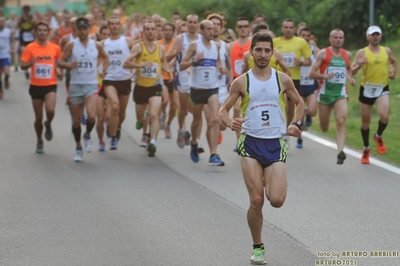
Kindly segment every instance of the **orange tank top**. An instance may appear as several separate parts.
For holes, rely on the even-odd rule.
[[[73,32],[71,27],[66,28],[62,26],[60,26],[59,29],[59,33],[57,37],[55,39],[54,43],[58,45],[60,45],[60,41],[62,37]]]
[[[163,46],[165,49],[166,55],[169,52],[173,45],[175,41],[176,40],[172,40],[170,44],[166,45],[164,43],[164,39],[162,39],[158,41],[159,45]],[[162,74],[163,80],[169,80],[169,76],[167,72],[163,71]]]
[[[238,40],[234,41],[231,51],[231,66],[233,70],[233,73],[234,79],[242,74],[242,72],[244,64],[244,53],[249,50],[249,48],[251,44],[251,40],[249,39],[246,43],[245,45],[241,46],[238,45]]]

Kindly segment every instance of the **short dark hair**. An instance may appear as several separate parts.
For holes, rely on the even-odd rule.
[[[249,23],[249,19],[246,17],[243,16],[239,17],[236,21],[236,22],[243,21],[248,21]]]
[[[214,19],[214,18],[219,20],[221,24],[221,27],[223,22],[223,21],[220,15],[221,14],[215,13],[211,14],[205,19],[209,20]]]
[[[269,42],[271,45],[271,49],[273,49],[273,41],[272,37],[269,34],[256,32],[252,37],[252,39],[250,49],[253,49],[255,46],[257,42]]]
[[[41,20],[37,22],[34,24],[34,31],[37,31],[38,26],[43,25],[47,27],[47,30],[50,30],[50,28],[47,22],[43,20]]]
[[[103,30],[108,29],[108,26],[103,25],[99,30],[99,32],[100,34]]]
[[[268,26],[265,24],[261,24],[259,25],[258,25],[254,27],[252,32],[253,34],[253,35],[258,32],[262,30],[269,30]]]
[[[172,27],[173,32],[175,32],[175,26],[171,23],[168,22],[164,24],[162,28],[164,30],[166,26],[168,26]]]
[[[307,31],[311,33],[311,31],[308,27],[304,26],[305,27],[301,27],[299,30],[299,34],[300,34],[304,31]]]
[[[295,23],[293,19],[292,18],[288,18],[284,20],[283,23],[286,22],[292,22],[295,26]]]

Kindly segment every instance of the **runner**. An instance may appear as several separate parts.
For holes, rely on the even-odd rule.
[[[284,58],[286,65],[290,68],[291,77],[294,83],[297,90],[301,89],[300,88],[300,66],[310,66],[311,62],[310,58],[312,53],[310,48],[306,41],[302,38],[293,35],[296,31],[295,24],[292,19],[287,19],[283,21],[282,30],[283,35],[274,39],[274,45],[277,50],[281,52]],[[289,126],[294,116],[294,106],[288,98],[286,109],[287,121],[286,119],[287,126]],[[288,137],[285,137],[285,141],[288,149],[289,147]],[[305,58],[302,60],[300,59]]]
[[[61,38],[66,35],[73,33],[73,29],[70,23],[71,19],[71,15],[67,12],[64,12],[63,15],[63,23],[57,28],[53,30],[51,35],[50,40],[51,41],[56,44],[59,45],[61,44]]]
[[[275,70],[268,65],[274,51],[273,40],[268,34],[256,33],[251,40],[250,52],[254,59],[254,68],[233,81],[229,94],[222,106],[219,113],[222,122],[232,130],[241,132],[238,152],[243,175],[250,199],[250,204],[247,214],[247,218],[253,241],[253,254],[250,259],[252,264],[266,264],[264,246],[261,235],[263,220],[262,210],[266,196],[272,207],[279,208],[284,204],[287,192],[287,182],[285,164],[287,153],[283,139],[284,134],[297,137],[301,131],[301,120],[304,110],[304,103],[296,90],[292,81],[287,75]],[[285,99],[284,94],[288,95],[296,107],[296,120],[286,128],[285,113]],[[232,119],[229,115],[229,111],[240,98],[243,110],[243,118],[236,118]]]
[[[7,27],[13,32],[14,36],[14,45],[12,48],[13,53],[11,55],[12,63],[14,64],[15,70],[16,71],[18,71],[19,61],[19,51],[18,53],[19,47],[19,42],[20,36],[19,38],[18,18],[15,12],[10,12],[10,17],[6,24]]]
[[[229,50],[231,58],[231,66],[233,74],[234,79],[238,77],[242,74],[244,63],[244,53],[249,50],[250,45],[251,41],[249,37],[249,20],[244,17],[239,17],[236,22],[236,31],[238,34],[239,38],[235,41],[229,46]],[[241,117],[241,111],[239,102],[238,101],[234,107],[233,114],[233,118],[237,118]],[[237,139],[239,139],[241,133],[236,131]],[[237,152],[237,144],[232,151]]]
[[[162,76],[164,85],[163,90],[167,92],[164,100],[162,106],[162,112],[160,116],[160,129],[164,129],[166,139],[167,138],[171,138],[170,126],[172,121],[176,114],[179,109],[179,96],[174,81],[169,82],[169,73],[163,72]],[[175,41],[174,39],[175,27],[172,23],[166,23],[163,27],[163,34],[164,38],[158,42],[161,45],[165,48],[166,54],[170,51]],[[173,72],[175,69],[176,60],[174,59],[169,62],[170,68]],[[165,121],[167,117],[166,110],[169,101],[170,102],[170,106],[168,114],[168,118],[165,124]]]
[[[352,75],[356,74],[362,68],[362,78],[360,88],[359,96],[361,119],[361,131],[364,147],[363,154],[361,160],[361,164],[369,164],[370,149],[369,142],[369,129],[371,118],[372,105],[376,104],[377,110],[379,117],[378,128],[373,138],[377,146],[377,150],[379,154],[386,154],[386,146],[383,141],[382,135],[388,124],[389,110],[389,90],[388,79],[392,80],[396,79],[397,63],[390,48],[381,46],[380,43],[382,39],[382,30],[377,26],[373,25],[368,28],[366,33],[366,37],[368,41],[368,46],[362,49],[358,50],[352,65]],[[390,69],[387,68],[390,63]]]
[[[30,43],[34,41],[35,37],[33,33],[33,29],[35,24],[33,18],[34,17],[30,14],[31,8],[31,7],[27,5],[26,5],[22,7],[22,13],[18,24],[19,28],[20,38],[20,48],[23,53],[23,49]],[[28,81],[29,79],[29,73],[27,69],[25,72],[25,76]]]
[[[43,142],[42,138],[43,126],[43,106],[46,112],[45,131],[44,137],[47,141],[51,141],[53,137],[53,132],[51,128],[51,123],[55,114],[56,99],[57,81],[56,76],[61,76],[61,71],[56,68],[56,61],[61,57],[61,52],[60,47],[46,40],[49,35],[49,25],[42,21],[35,23],[34,30],[37,40],[27,45],[21,56],[21,69],[24,70],[31,68],[31,76],[29,92],[31,97],[35,116],[34,126],[37,137],[36,153],[43,153]]]
[[[86,131],[83,136],[85,145],[85,151],[89,153],[93,150],[93,146],[90,134],[95,124],[96,108],[98,85],[97,67],[101,62],[103,65],[103,73],[98,74],[103,78],[108,66],[108,58],[101,44],[89,39],[89,35],[90,25],[88,19],[81,17],[76,20],[77,38],[69,42],[64,48],[61,58],[58,62],[58,67],[66,69],[71,69],[71,85],[69,95],[71,102],[71,111],[73,120],[72,125],[72,130],[76,144],[75,154],[73,159],[76,163],[82,161],[83,151],[81,144],[81,126],[82,112],[84,105],[86,108],[87,116]]]
[[[338,150],[337,160],[337,164],[341,165],[347,157],[343,151],[346,137],[345,126],[345,122],[348,110],[348,96],[346,84],[347,79],[353,87],[356,81],[352,78],[352,70],[350,66],[351,53],[342,48],[344,41],[344,32],[339,29],[335,29],[330,32],[329,40],[331,45],[319,51],[309,73],[309,78],[321,80],[318,90],[318,94],[320,126],[321,130],[325,133],[329,128],[330,115],[333,108],[335,116],[337,131],[336,137]]]
[[[311,126],[312,122],[312,117],[316,115],[318,103],[317,100],[317,96],[318,82],[315,80],[309,78],[309,73],[312,66],[300,66],[300,86],[299,93],[302,97],[306,104],[305,116],[304,130]],[[302,27],[299,31],[299,37],[303,38],[307,42],[310,47],[312,53],[310,57],[311,63],[315,63],[315,56],[320,50],[317,46],[311,43],[311,30],[307,27]],[[303,140],[301,134],[297,140],[296,148],[303,148]]]
[[[103,80],[98,74],[98,82],[99,94],[97,100],[96,115],[97,119],[96,128],[99,140],[99,144],[98,151],[103,152],[105,151],[105,143],[103,138],[104,136],[104,124],[106,120],[106,117],[109,117],[109,112],[110,108],[108,106],[108,101],[106,101],[107,98],[104,91],[103,84]],[[102,41],[110,37],[110,32],[107,26],[102,26],[99,31],[99,41]],[[98,68],[98,73],[104,72],[102,63]]]
[[[168,63],[165,57],[165,49],[161,47],[155,42],[156,38],[156,32],[155,23],[152,21],[148,21],[144,23],[144,40],[134,45],[131,50],[130,54],[122,66],[125,68],[132,69],[136,68],[136,84],[134,88],[133,99],[136,105],[136,112],[137,118],[136,127],[138,130],[142,129],[146,110],[148,109],[150,122],[150,134],[151,138],[150,143],[147,148],[149,157],[154,157],[156,152],[156,144],[159,128],[159,115],[161,110],[162,96],[162,86],[161,71],[163,70],[169,73],[170,78],[169,81],[172,81],[173,77],[170,71]]]
[[[0,17],[0,100],[3,96],[2,77],[3,72],[5,76],[4,81],[4,86],[7,90],[10,86],[9,78],[10,74],[10,56],[13,52],[13,47],[15,46],[14,39],[14,33],[10,29],[6,27],[6,21],[5,17]]]
[[[226,69],[223,69],[219,57],[219,44],[213,41],[214,29],[214,25],[212,21],[208,20],[203,20],[200,24],[200,32],[202,36],[201,40],[191,42],[185,55],[180,65],[180,70],[184,70],[191,66],[191,71],[190,82],[191,86],[190,91],[190,98],[192,105],[193,120],[191,126],[191,132],[192,136],[190,156],[193,162],[197,163],[200,159],[197,144],[197,139],[199,139],[201,131],[201,125],[203,108],[206,104],[209,110],[205,113],[207,124],[207,139],[210,150],[209,165],[216,166],[223,166],[225,165],[217,153],[217,145],[219,132],[218,103],[218,81],[217,76],[220,74],[226,74]]]
[[[110,110],[108,118],[108,124],[111,136],[110,150],[116,150],[118,141],[120,139],[121,131],[121,126],[125,118],[126,109],[131,91],[131,70],[122,67],[123,63],[130,54],[130,50],[134,44],[132,39],[121,35],[122,26],[118,17],[111,17],[108,21],[108,25],[110,32],[110,37],[102,42],[105,51],[109,58],[109,66],[107,70],[107,73],[103,80],[103,88],[106,95]]]
[[[179,148],[184,148],[185,145],[189,145],[190,133],[186,130],[186,126],[185,119],[189,111],[190,107],[190,101],[189,97],[190,91],[190,69],[180,70],[180,65],[182,58],[186,55],[190,42],[200,40],[201,36],[198,32],[198,16],[194,14],[189,14],[186,19],[186,24],[189,32],[182,33],[176,37],[175,41],[173,46],[165,58],[169,61],[176,57],[177,85],[179,97],[179,101],[180,107],[178,115],[178,124],[179,126],[177,140],[177,144]],[[199,144],[198,147],[201,154],[204,150],[200,143],[200,140],[197,140]]]
[[[227,27],[228,23],[227,16],[225,13],[221,12],[217,14],[219,14],[222,20],[221,30],[220,31],[219,38],[224,41],[228,43],[236,40],[237,38],[235,33],[232,29],[228,28]]]

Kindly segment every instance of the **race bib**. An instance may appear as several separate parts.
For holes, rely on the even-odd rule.
[[[249,114],[250,118],[250,126],[252,130],[255,129],[271,128],[275,128],[280,126],[280,119],[279,108],[278,104],[263,103],[261,104],[256,104],[252,106],[249,108],[250,112]]]
[[[295,57],[295,53],[291,52],[293,53],[282,53],[283,58],[286,64],[289,68],[295,67],[295,63],[294,59]]]
[[[35,74],[34,72],[35,78],[40,79],[51,79],[52,76],[53,66],[52,64],[35,64]]]
[[[153,65],[149,67],[142,67],[140,72],[140,76],[143,78],[153,78],[151,79],[157,78],[158,70],[158,65],[157,63],[153,63]]]
[[[304,86],[308,86],[313,85],[315,81],[314,80],[309,78],[309,75],[310,67],[301,67],[300,70],[300,75],[301,73],[300,80],[300,85]]]
[[[380,97],[383,91],[383,85],[381,84],[374,84],[367,82],[364,88],[364,92],[363,93],[364,97],[371,98],[375,98]]]
[[[199,67],[196,72],[196,81],[199,83],[215,83],[217,78],[215,68],[207,68]]]
[[[108,67],[114,70],[120,68],[122,65],[123,64],[120,58],[118,57],[109,57],[109,65]]]
[[[235,60],[234,63],[234,67],[235,73],[239,74],[240,75],[242,73],[244,65],[244,60],[240,59],[239,60]]]
[[[334,75],[330,80],[329,78],[328,82],[338,84],[345,84],[346,82],[346,68],[344,67],[329,67],[328,70],[328,74],[333,73]]]
[[[89,73],[93,71],[94,71],[95,67],[96,67],[92,61],[88,58],[81,58],[79,62],[78,63],[78,72],[83,73]]]
[[[25,42],[30,42],[34,41],[34,36],[32,32],[23,32],[22,35],[22,40]]]

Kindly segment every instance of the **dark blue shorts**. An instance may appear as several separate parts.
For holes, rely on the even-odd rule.
[[[267,139],[256,138],[242,133],[238,141],[238,153],[240,156],[249,157],[255,159],[260,163],[263,168],[265,168],[271,165],[276,162],[286,162],[287,152],[283,138]]]
[[[9,58],[4,58],[0,59],[0,69],[2,69],[7,66],[10,66],[10,62]]]

